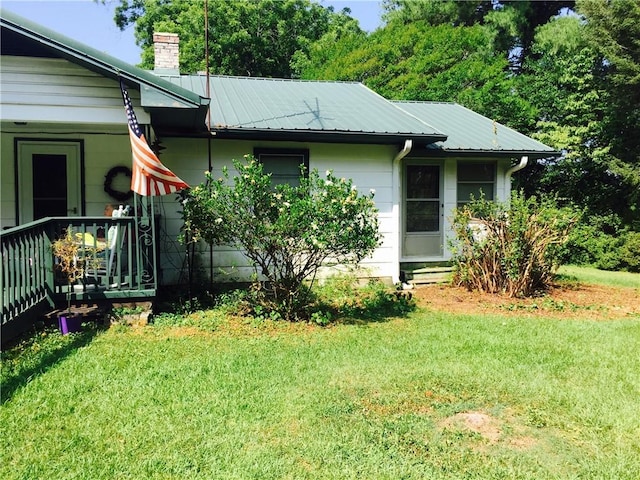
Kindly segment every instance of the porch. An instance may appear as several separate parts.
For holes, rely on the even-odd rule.
[[[29,328],[36,319],[53,310],[66,308],[68,303],[104,307],[116,302],[150,301],[154,299],[159,288],[156,226],[152,216],[124,216],[111,218],[103,217],[49,217],[0,232],[2,265],[0,271],[2,342],[8,340]],[[56,267],[57,260],[52,249],[53,242],[66,234],[69,229],[78,241],[78,260],[85,263],[80,278],[71,285]],[[109,244],[97,240],[108,233],[115,236]]]

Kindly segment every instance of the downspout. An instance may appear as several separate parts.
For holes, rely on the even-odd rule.
[[[512,167],[505,173],[505,178],[509,180],[510,182],[511,175],[516,172],[521,170],[527,166],[528,162],[528,156],[522,156],[519,164]]]
[[[394,198],[395,202],[393,206],[393,215],[396,220],[397,230],[397,251],[395,271],[392,277],[392,281],[395,285],[400,282],[400,264],[402,237],[402,222],[400,214],[400,207],[402,200],[401,175],[401,160],[410,153],[414,142],[410,139],[406,139],[402,150],[396,154],[392,162],[393,186]]]

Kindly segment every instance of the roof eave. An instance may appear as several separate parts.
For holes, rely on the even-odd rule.
[[[424,145],[446,140],[446,136],[438,134],[395,133],[383,132],[361,132],[334,130],[261,129],[255,128],[243,128],[213,127],[210,132],[218,138],[231,139],[240,139],[294,141],[309,141],[325,143],[352,143],[375,144],[397,144],[409,139]]]
[[[518,158],[523,156],[527,156],[531,159],[539,159],[560,157],[562,153],[558,151],[523,150],[493,150],[471,149],[426,148],[426,149],[419,153],[423,155],[425,151],[430,156],[445,156],[449,157],[453,156],[470,157],[476,156],[489,157],[499,157]]]

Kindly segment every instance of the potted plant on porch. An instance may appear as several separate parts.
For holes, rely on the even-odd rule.
[[[96,246],[86,245],[78,235],[73,233],[69,225],[63,236],[52,242],[51,248],[56,259],[55,269],[64,277],[68,285],[67,296],[67,310],[58,314],[58,322],[61,333],[64,334],[81,331],[81,327],[83,316],[79,313],[71,311],[71,295],[74,290],[73,285],[84,276],[87,266],[96,261]]]

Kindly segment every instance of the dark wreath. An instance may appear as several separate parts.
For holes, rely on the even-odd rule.
[[[122,202],[130,199],[133,195],[133,191],[130,189],[125,192],[115,190],[112,186],[113,179],[119,174],[123,174],[130,178],[131,178],[132,174],[131,170],[125,166],[117,166],[110,169],[105,177],[104,186],[104,190],[108,195],[117,200]]]

